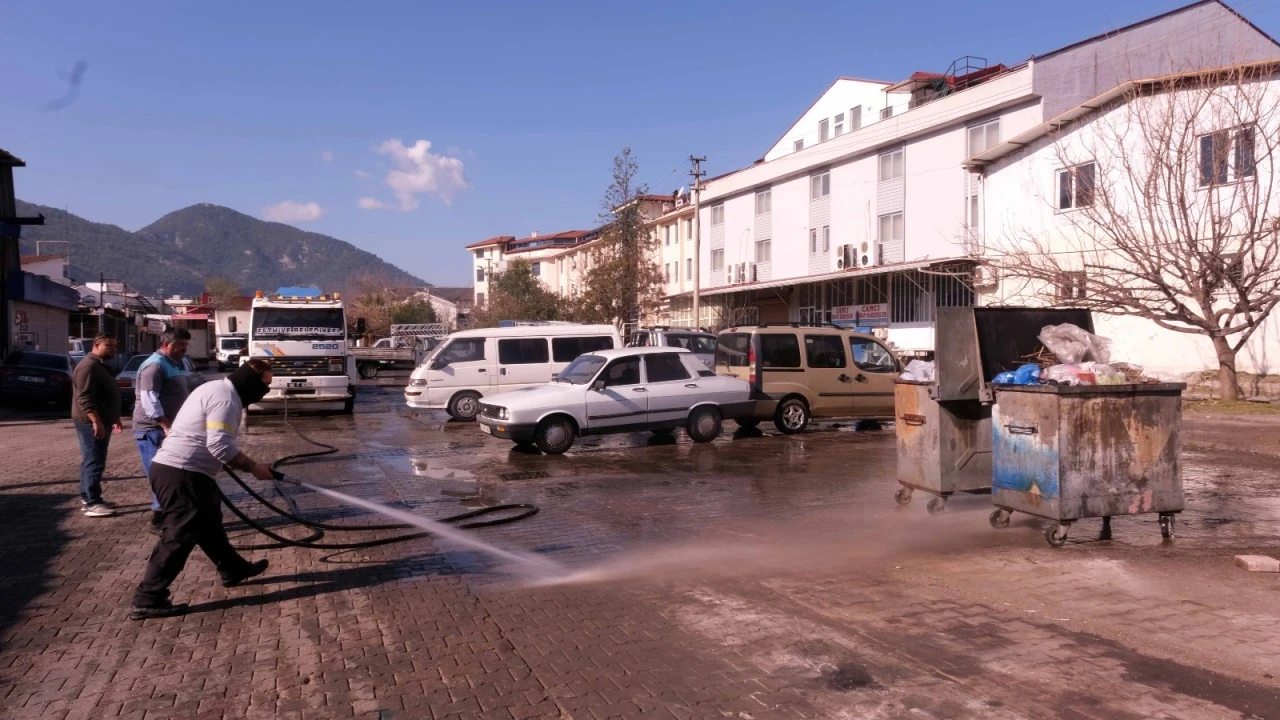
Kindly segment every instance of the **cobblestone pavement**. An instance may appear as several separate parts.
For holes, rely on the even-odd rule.
[[[175,600],[193,603],[185,617],[139,622],[126,620],[128,599],[150,549],[145,485],[129,434],[114,437],[105,496],[124,507],[120,517],[93,520],[78,513],[76,444],[67,420],[0,419],[0,718],[576,718],[1280,718],[1280,637],[1275,610],[1280,576],[1244,573],[1230,564],[1236,552],[1277,553],[1279,441],[1233,446],[1221,420],[1190,419],[1185,430],[1187,503],[1174,542],[1162,542],[1154,517],[1119,518],[1111,542],[1089,541],[1098,525],[1078,523],[1066,548],[1048,548],[1036,521],[1016,516],[1012,527],[998,532],[987,526],[988,497],[960,496],[939,517],[893,503],[893,434],[827,426],[801,436],[729,435],[710,445],[662,442],[641,434],[586,441],[561,458],[523,454],[475,429],[400,408],[396,391],[369,390],[352,417],[295,417],[294,426],[340,452],[300,462],[289,471],[316,483],[435,518],[501,502],[534,502],[543,510],[530,520],[475,532],[502,547],[533,550],[579,571],[571,583],[523,587],[485,557],[442,539],[420,539],[364,550],[254,549],[245,554],[272,560],[267,575],[227,590],[198,552],[174,588]],[[278,418],[254,418],[244,441],[252,454],[274,457],[311,449]],[[372,520],[304,490],[293,497],[311,515],[349,524]],[[349,542],[386,536],[388,531],[327,534],[323,541]],[[228,517],[237,544],[265,542]]]

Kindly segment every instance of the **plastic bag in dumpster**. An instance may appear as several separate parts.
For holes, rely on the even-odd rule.
[[[1027,364],[1020,366],[1016,371],[1008,371],[997,374],[992,380],[993,384],[1020,385],[1032,385],[1039,384],[1041,369],[1039,365],[1033,364]]]
[[[1049,325],[1044,327],[1038,337],[1041,343],[1056,356],[1061,364],[1074,365],[1087,361],[1106,363],[1110,360],[1111,340],[1090,333],[1075,325],[1068,323],[1057,325]]]
[[[902,380],[921,382],[933,382],[935,378],[935,366],[933,362],[917,360],[912,360],[907,366],[905,372],[900,376]]]
[[[1085,384],[1080,377],[1081,368],[1077,365],[1059,364],[1047,368],[1042,372],[1041,380],[1048,384],[1074,386]]]
[[[1097,385],[1122,385],[1128,382],[1126,375],[1122,372],[1109,365],[1101,363],[1084,363],[1081,367],[1090,366],[1095,377],[1095,381]]]

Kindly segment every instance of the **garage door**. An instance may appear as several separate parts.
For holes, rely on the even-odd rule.
[[[11,305],[13,316],[11,320],[15,348],[23,347],[45,351],[66,352],[69,322],[69,313],[64,310],[15,300]]]

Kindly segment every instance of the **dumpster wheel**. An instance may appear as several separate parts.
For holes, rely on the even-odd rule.
[[[1045,537],[1048,544],[1054,547],[1060,547],[1065,545],[1070,527],[1070,523],[1058,523],[1051,526],[1045,530]]]
[[[904,506],[910,504],[912,497],[913,489],[905,486],[902,486],[897,489],[894,498],[898,505]]]
[[[1167,540],[1173,538],[1174,524],[1174,514],[1161,514],[1159,517],[1159,522],[1162,538]]]
[[[941,513],[946,509],[947,500],[945,497],[935,496],[928,501],[926,508],[927,512],[931,515],[936,515]]]
[[[1012,512],[1002,508],[994,510],[989,517],[990,525],[996,529],[1001,529],[1009,527],[1011,518]]]

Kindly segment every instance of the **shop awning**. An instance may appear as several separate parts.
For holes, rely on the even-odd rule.
[[[788,278],[779,280],[718,286],[700,291],[700,296],[705,297],[732,293],[785,287],[803,284],[882,274],[887,274],[967,261],[970,258],[953,258],[949,259],[930,259],[901,263],[843,270],[828,273]],[[667,297],[681,297],[691,295],[688,291]]]
[[[209,319],[209,315],[204,313],[188,313],[186,314],[173,314],[169,317],[173,320],[202,321],[206,321]]]

